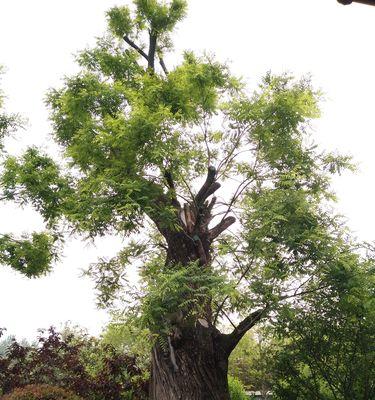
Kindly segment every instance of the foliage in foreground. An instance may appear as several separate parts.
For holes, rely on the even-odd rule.
[[[113,400],[142,399],[146,398],[147,382],[138,366],[134,357],[118,352],[111,346],[82,334],[78,335],[71,332],[60,334],[51,328],[47,333],[39,336],[36,345],[20,345],[15,339],[8,346],[6,355],[0,357],[0,387],[4,395],[18,388],[33,384],[46,384],[66,388],[88,400]]]
[[[229,375],[228,380],[228,381],[230,397],[231,400],[248,400],[248,397],[246,393],[242,383],[237,379]]]
[[[10,393],[1,397],[0,398],[2,400],[83,400],[81,398],[70,391],[62,388],[48,385],[28,385],[22,388],[18,388],[14,390]]]

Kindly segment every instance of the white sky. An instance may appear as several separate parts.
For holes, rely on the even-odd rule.
[[[373,239],[375,160],[374,156],[375,138],[375,57],[374,49],[375,27],[375,7],[354,4],[345,7],[332,0],[189,0],[189,15],[179,27],[175,40],[177,54],[184,49],[214,52],[219,60],[230,61],[233,72],[246,78],[252,88],[267,70],[278,72],[290,71],[298,76],[311,72],[315,86],[324,90],[326,101],[322,104],[323,116],[315,125],[315,139],[326,148],[352,154],[361,169],[357,175],[347,175],[335,180],[334,187],[340,199],[338,210],[348,217],[349,226],[359,238],[369,240]],[[97,0],[0,0],[0,62],[8,69],[1,86],[8,97],[7,108],[28,118],[29,124],[26,132],[21,132],[17,141],[9,142],[10,149],[15,153],[28,144],[36,144],[46,147],[46,138],[50,129],[43,101],[47,89],[59,85],[62,77],[77,71],[72,54],[89,45],[94,44],[94,38],[101,35],[105,28],[104,12],[113,5],[121,5],[129,1]],[[96,310],[92,283],[86,278],[80,278],[80,270],[101,256],[113,256],[120,244],[118,239],[101,240],[95,247],[73,239],[65,247],[64,258],[49,276],[38,280],[28,280],[4,267],[0,267],[0,324],[19,337],[34,338],[38,328],[46,328],[51,325],[60,326],[67,321],[86,327],[93,334],[98,333],[107,319],[106,312]],[[31,209],[17,210],[9,206],[0,206],[1,232],[18,232],[44,229],[41,220]]]

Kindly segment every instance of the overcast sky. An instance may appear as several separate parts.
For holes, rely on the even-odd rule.
[[[222,61],[229,61],[233,72],[245,78],[252,88],[268,69],[276,73],[287,71],[299,76],[311,73],[315,87],[324,90],[323,116],[314,126],[314,138],[325,148],[351,154],[359,165],[359,172],[355,175],[346,175],[334,181],[334,187],[340,199],[337,210],[348,217],[348,224],[358,238],[369,240],[375,238],[374,226],[375,136],[375,54],[374,49],[375,27],[375,7],[361,5],[341,6],[334,0],[189,0],[189,16],[180,24],[175,39],[177,56],[186,48],[199,52],[206,50],[213,53]],[[59,86],[64,75],[69,75],[77,71],[73,55],[79,50],[93,43],[105,30],[104,12],[112,6],[127,3],[127,1],[95,0],[0,0],[0,63],[8,69],[1,85],[8,98],[7,109],[19,113],[28,118],[28,128],[8,144],[8,150],[18,154],[26,145],[37,144],[48,149],[48,116],[43,101],[47,88]],[[96,310],[93,288],[89,280],[80,277],[81,269],[101,256],[113,256],[122,244],[115,237],[98,242],[95,246],[73,239],[68,242],[64,251],[64,257],[48,277],[30,281],[4,267],[0,267],[0,324],[19,337],[34,338],[38,328],[46,328],[52,325],[59,327],[66,321],[88,328],[91,333],[97,334],[107,319],[106,312]],[[43,229],[42,220],[31,209],[17,210],[10,206],[0,206],[1,232],[19,232]],[[171,65],[179,59],[176,55],[167,59]]]

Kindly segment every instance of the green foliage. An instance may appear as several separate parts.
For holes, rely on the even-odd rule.
[[[272,390],[272,373],[273,355],[275,351],[276,343],[268,337],[264,337],[265,328],[257,330],[256,335],[250,331],[243,337],[231,354],[229,358],[229,364],[228,371],[229,375],[238,379],[248,390],[268,392]]]
[[[50,270],[52,261],[57,258],[56,235],[52,235],[48,232],[42,233],[35,232],[28,236],[22,235],[19,239],[10,234],[4,234],[0,235],[0,263],[5,264],[28,277],[35,277],[40,276],[46,273]],[[40,211],[38,200],[38,195],[42,192],[46,192],[46,188],[51,181],[55,182],[56,174],[51,178],[51,166],[43,162],[43,160],[36,160],[35,151],[31,149],[24,156],[22,168],[17,164],[15,158],[10,157],[5,162],[5,170],[7,171],[2,174],[0,184],[2,191],[2,200],[11,200],[18,194],[17,189],[23,190],[21,185],[25,185],[25,194],[28,193],[25,198],[34,200],[33,203]],[[0,91],[0,150],[3,150],[2,143],[2,139],[21,126],[21,120],[19,116],[15,115],[9,115],[3,111],[3,96]],[[20,175],[19,182],[16,182],[15,171],[18,167],[21,170]],[[51,198],[56,187],[51,187],[48,194]],[[0,66],[0,73],[3,71]]]
[[[109,29],[114,35],[121,39],[125,36],[138,36],[142,30],[149,30],[160,35],[164,35],[164,40],[168,38],[167,34],[172,31],[176,24],[185,16],[187,4],[185,0],[174,0],[168,3],[164,2],[159,2],[155,0],[135,0],[135,12],[132,16],[131,10],[125,6],[112,8],[107,13]]]
[[[131,33],[133,28],[133,21],[131,17],[131,13],[128,7],[122,6],[124,7],[115,7],[111,9],[107,12],[108,21],[108,25],[109,29],[112,33],[120,38]]]
[[[4,96],[1,90],[0,93],[0,151],[3,147],[2,141],[4,137],[14,131],[21,126],[22,121],[18,115],[6,113],[3,109],[4,105]],[[3,72],[2,66],[0,64],[0,79]]]
[[[57,257],[57,250],[55,244],[55,238],[51,237],[48,233],[33,233],[30,238],[26,237],[19,239],[17,239],[9,235],[4,235],[0,236],[0,262],[8,265],[12,268],[28,277],[36,277],[47,273],[50,269],[52,261]]]
[[[112,320],[106,327],[102,333],[102,343],[112,345],[118,352],[132,355],[136,357],[137,361],[137,366],[141,369],[146,381],[149,377],[150,369],[150,357],[152,346],[154,342],[153,338],[149,330],[139,326],[138,321],[131,317],[125,317],[120,313],[112,315]]]
[[[257,89],[249,95],[240,81],[231,75],[228,68],[211,57],[185,52],[181,63],[168,71],[163,56],[172,49],[171,32],[185,14],[186,1],[135,0],[133,8],[116,7],[107,12],[109,34],[98,41],[94,48],[82,51],[77,58],[81,72],[66,79],[61,87],[50,91],[46,100],[50,109],[54,140],[60,145],[62,160],[55,161],[31,147],[22,157],[8,157],[1,178],[5,198],[21,204],[31,203],[43,216],[48,226],[57,234],[63,225],[70,234],[78,232],[90,238],[111,233],[127,239],[124,248],[115,258],[102,260],[90,267],[89,273],[95,280],[102,306],[116,306],[116,300],[129,302],[133,313],[152,333],[167,333],[176,319],[185,324],[194,324],[204,313],[204,306],[212,312],[212,326],[231,315],[244,318],[256,309],[266,310],[275,320],[303,309],[310,293],[318,292],[330,299],[346,292],[354,305],[357,294],[354,283],[357,270],[371,277],[373,261],[350,236],[341,219],[331,211],[334,195],[330,188],[331,175],[352,167],[349,157],[321,152],[309,135],[311,120],[319,116],[320,93],[314,90],[308,78],[296,79],[291,76],[267,74]],[[138,291],[126,287],[128,268],[133,264],[141,271]],[[198,189],[209,167],[215,174],[204,198]],[[218,181],[226,185],[217,202],[209,197],[219,188]],[[223,234],[234,221],[234,214],[238,222]]]
[[[155,0],[135,0],[135,4],[137,9],[138,18],[150,28],[158,33],[172,31],[175,26],[185,15],[187,3],[185,0],[173,0],[168,3]]]
[[[374,397],[374,385],[375,377],[373,369],[368,367],[375,362],[374,343],[375,322],[374,308],[374,276],[365,264],[360,268],[354,263],[347,263],[339,268],[335,267],[328,273],[329,284],[324,291],[308,294],[304,308],[285,306],[275,331],[278,337],[283,340],[274,355],[272,366],[274,378],[273,390],[279,399],[306,399],[317,398],[326,400],[359,398],[368,399]]]
[[[203,269],[196,263],[192,263],[182,268],[164,269],[162,265],[150,266],[146,272],[147,287],[147,291],[141,302],[141,306],[142,324],[150,329],[151,333],[156,333],[160,332],[160,327],[163,327],[164,333],[168,333],[172,325],[177,324],[193,324],[197,318],[204,315],[204,310],[206,306],[206,299],[217,297],[218,293],[222,294],[224,287],[224,279],[207,269]],[[178,317],[180,312],[183,317]]]
[[[19,161],[14,157],[7,157],[4,165],[5,171],[2,177],[1,184],[5,188],[4,195],[8,200],[13,200],[17,197],[22,199],[21,204],[30,203],[39,211],[46,220],[52,223],[61,212],[62,202],[71,192],[68,181],[60,176],[60,172],[58,167],[50,157],[40,154],[36,148],[29,148]]]
[[[29,385],[22,388],[18,388],[9,394],[5,395],[0,398],[3,400],[80,400],[81,398],[68,390],[62,388],[46,385]]]
[[[230,397],[231,400],[248,400],[248,397],[242,384],[238,379],[231,376],[228,376],[228,382]]]

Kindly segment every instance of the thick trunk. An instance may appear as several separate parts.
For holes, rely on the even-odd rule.
[[[198,322],[196,327],[184,329],[180,337],[174,339],[170,342],[166,341],[165,346],[155,345],[152,352],[152,371],[150,393],[150,399],[155,400],[230,400],[227,381],[228,357],[227,352],[221,346],[220,334],[215,328],[203,326]]]
[[[174,310],[182,315],[181,319],[173,322],[168,335],[160,334],[159,341],[153,348],[150,393],[151,400],[230,400],[227,381],[228,359],[230,353],[237,340],[237,333],[233,336],[223,335],[213,326],[211,304],[211,299],[207,297],[199,313],[200,317],[194,322],[193,318],[183,318],[190,315],[191,309]],[[221,185],[215,181],[216,169],[209,166],[206,180],[202,187],[189,204],[184,204],[182,208],[174,195],[175,187],[171,173],[166,171],[165,175],[176,212],[178,229],[171,230],[157,214],[150,215],[159,230],[166,240],[168,248],[166,266],[179,268],[197,260],[202,268],[211,268],[211,242],[236,220],[232,217],[224,218],[220,223],[210,230],[208,225],[212,219],[212,211],[217,198],[208,199]]]

